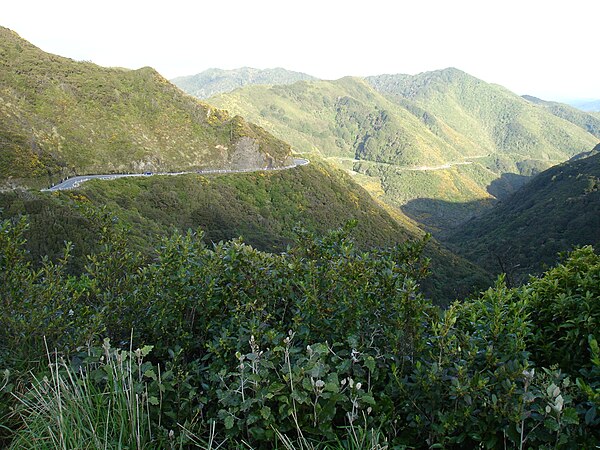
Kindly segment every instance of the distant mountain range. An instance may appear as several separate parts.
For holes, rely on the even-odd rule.
[[[437,233],[461,222],[489,207],[497,198],[504,198],[524,183],[530,176],[594,147],[599,139],[586,127],[582,118],[568,120],[552,112],[545,106],[524,99],[500,86],[490,84],[453,68],[415,75],[384,75],[362,79],[346,77],[336,81],[305,81],[283,86],[246,86],[235,91],[210,98],[207,102],[241,115],[265,128],[300,152],[317,152],[355,174],[355,179],[373,193]],[[594,129],[596,118],[589,116],[590,125]]]
[[[572,106],[584,111],[593,112],[600,112],[600,99],[596,100],[579,100],[569,101],[568,103]]]
[[[0,185],[5,183],[45,186],[67,176],[86,173],[135,172],[213,167],[220,168],[274,165],[284,165],[290,153],[289,145],[266,133],[263,129],[192,98],[179,90],[151,68],[132,70],[103,68],[91,63],[79,62],[46,53],[21,38],[11,30],[0,27],[0,178]]]
[[[494,272],[506,271],[518,281],[529,274],[539,272],[547,265],[554,264],[557,252],[570,250],[576,245],[589,245],[600,246],[600,143],[588,157],[569,161],[546,170],[488,213],[464,224],[448,240],[458,252],[480,265]]]
[[[315,78],[309,75],[303,73],[291,71],[282,68],[266,69],[263,70],[247,67],[231,70],[213,69],[209,69],[198,74],[194,75],[178,77],[170,81],[184,91],[200,99],[205,99],[217,94],[229,92],[241,87],[248,85],[284,85],[293,83],[304,80],[314,80]]]

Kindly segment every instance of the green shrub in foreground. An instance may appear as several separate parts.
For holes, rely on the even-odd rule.
[[[36,405],[61,405],[65,424],[90,423],[105,434],[108,447],[119,444],[126,433],[134,448],[204,445],[211,437],[233,449],[245,443],[253,447],[281,445],[351,447],[355,435],[375,437],[374,444],[405,448],[586,448],[598,442],[599,352],[593,329],[586,329],[600,298],[594,286],[597,257],[591,249],[576,250],[564,264],[519,289],[508,289],[502,280],[478,297],[454,304],[444,312],[432,307],[418,292],[418,281],[425,269],[418,256],[423,243],[364,253],[356,250],[344,229],[319,238],[301,232],[296,246],[279,255],[260,252],[235,240],[208,248],[192,233],[165,238],[154,259],[149,261],[128,250],[125,235],[107,221],[100,253],[89,256],[86,272],[80,276],[66,276],[63,261],[33,269],[22,255],[24,222],[0,222],[1,365],[11,370],[3,394],[10,390],[21,403],[20,415],[5,421],[16,447],[35,434],[49,444],[86,436],[81,424],[49,436],[43,428],[45,409]],[[123,387],[112,388],[106,348],[98,344],[106,336],[120,349],[112,352],[132,365],[124,367]],[[565,348],[576,367],[558,369],[562,353],[547,352],[541,337]],[[50,374],[41,365],[44,337],[65,361],[54,360]],[[581,309],[562,310],[562,315],[543,320],[535,316],[555,307],[557,297],[562,305],[578,301]],[[42,389],[44,376],[56,381],[55,372],[63,375],[56,388]],[[552,331],[560,321],[580,331],[563,334]],[[120,395],[128,392],[138,393],[135,411]],[[83,385],[92,395],[80,398],[70,394]],[[7,396],[2,397],[3,410],[19,406]],[[147,353],[147,343],[155,346],[145,362],[137,359]],[[41,374],[30,384],[29,369]],[[131,348],[145,349],[138,356]],[[579,343],[585,331],[585,348]]]

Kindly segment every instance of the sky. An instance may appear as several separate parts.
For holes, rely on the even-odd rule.
[[[99,65],[133,68],[152,66],[167,78],[195,74],[210,68],[232,69],[245,66],[259,68],[281,67],[306,73],[324,79],[336,79],[347,75],[364,76],[388,73],[416,73],[450,67],[456,67],[488,82],[502,85],[518,94],[530,94],[549,100],[600,99],[600,61],[598,57],[600,1],[596,0],[344,0],[171,0],[167,1],[109,0],[4,0],[0,10],[0,25],[11,29],[45,51],[78,60],[92,61]]]

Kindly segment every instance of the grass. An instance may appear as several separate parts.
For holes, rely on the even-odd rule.
[[[49,374],[40,379],[35,376],[31,387],[25,394],[18,396],[19,406],[16,411],[23,424],[9,447],[13,449],[95,449],[126,448],[139,450],[151,447],[152,431],[150,424],[148,394],[143,388],[142,374],[137,370],[141,366],[142,350],[124,351],[111,349],[109,343],[104,344],[104,360],[94,367],[77,370],[54,353],[47,351]],[[106,383],[100,383],[92,377],[100,373],[106,376]]]

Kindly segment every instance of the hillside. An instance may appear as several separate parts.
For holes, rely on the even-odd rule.
[[[345,173],[319,161],[314,161],[309,165],[286,171],[206,176],[195,175],[131,178],[108,181],[89,181],[78,190],[49,193],[37,193],[21,191],[0,194],[0,219],[26,214],[29,219],[28,248],[34,260],[46,254],[54,261],[60,256],[65,241],[75,239],[73,271],[81,271],[84,261],[83,256],[97,250],[98,220],[90,220],[86,207],[106,207],[108,213],[129,228],[128,241],[133,248],[149,255],[159,243],[156,236],[167,236],[172,230],[203,229],[206,242],[216,242],[241,237],[249,244],[261,250],[281,252],[294,241],[297,226],[319,236],[352,220],[358,221],[352,235],[362,250],[387,247],[406,240],[423,238],[423,233],[410,223],[400,223],[378,204]],[[433,276],[425,282],[425,289],[437,302],[446,303],[470,292],[473,287],[484,288],[490,280],[484,272],[447,251],[435,242],[429,242],[424,253],[431,259]]]
[[[200,99],[205,99],[217,94],[229,92],[246,85],[285,85],[294,83],[303,80],[311,80],[315,78],[303,73],[291,71],[282,68],[266,69],[258,69],[247,67],[230,70],[224,70],[215,68],[209,69],[195,75],[183,76],[172,79],[171,82],[184,91]]]
[[[0,27],[0,144],[3,150],[0,154],[0,183],[25,184],[44,186],[70,175],[87,173],[134,172],[210,167],[249,167],[283,164],[289,154],[289,146],[252,124],[214,108],[184,94],[151,68],[132,70],[100,67],[88,62],[79,62],[46,53],[22,39],[13,31]]]
[[[523,184],[532,175],[593,147],[599,140],[587,131],[536,106],[501,87],[488,84],[453,68],[414,76],[394,75],[371,77],[366,79],[346,78],[335,81],[300,82],[287,86],[249,86],[210,98],[210,103],[244,116],[292,145],[296,151],[318,152],[355,174],[355,180],[384,201],[426,226],[430,232],[439,233],[462,222],[490,206],[496,198],[503,198]]]
[[[500,86],[487,83],[457,69],[449,68],[442,70],[424,73],[413,76],[399,75],[386,75],[366,78],[376,89],[401,104],[411,101],[464,137],[463,151],[466,156],[482,158],[478,161],[493,170],[502,173],[509,172],[525,175],[531,170],[538,170],[542,166],[548,167],[580,152],[591,149],[598,140],[579,124],[574,124],[553,115]]]
[[[483,216],[466,223],[448,240],[459,253],[491,271],[506,271],[517,279],[529,273],[539,273],[544,267],[555,263],[557,253],[569,250],[578,245],[600,245],[600,158],[600,144],[590,157],[567,162],[544,171],[508,199]]]
[[[600,117],[594,115],[568,105],[556,102],[547,101],[531,96],[526,95],[522,97],[532,103],[541,107],[545,108],[550,112],[556,116],[566,120],[586,130],[591,134],[600,139]]]

